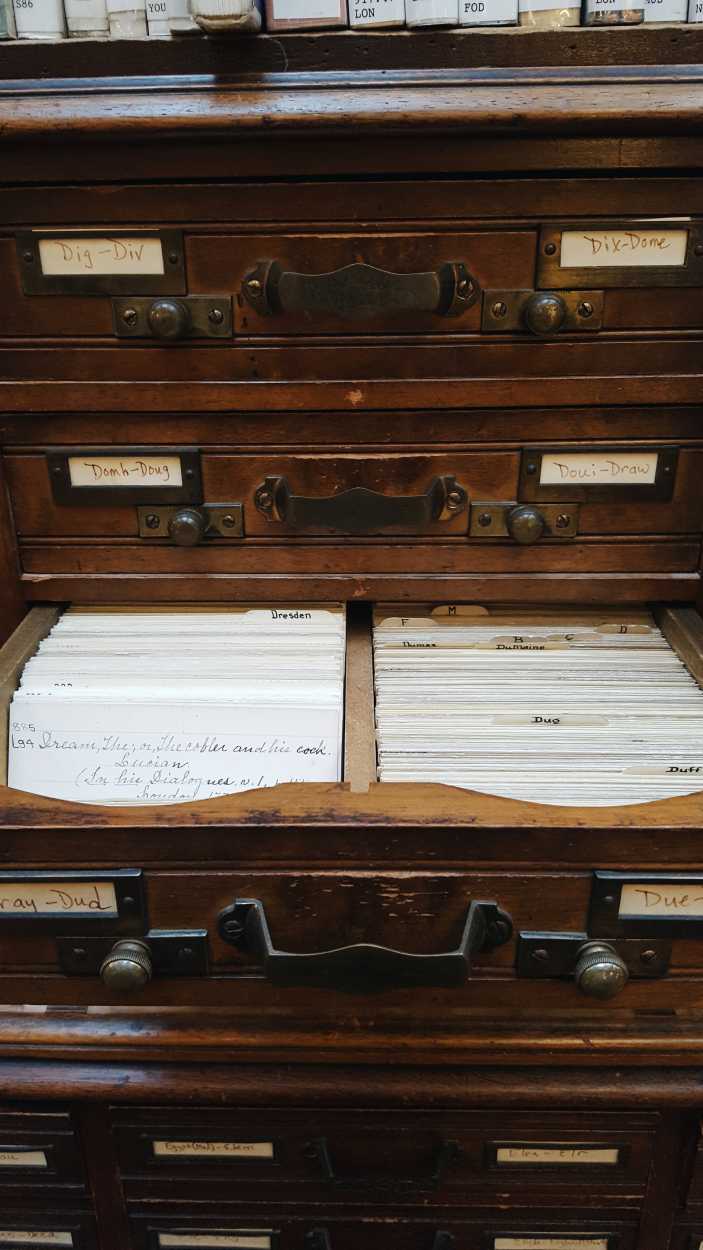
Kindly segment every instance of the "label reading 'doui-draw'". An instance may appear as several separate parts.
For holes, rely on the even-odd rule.
[[[494,1238],[493,1243],[494,1250],[608,1250],[608,1237],[573,1237],[545,1236],[527,1236],[498,1236]]]
[[[622,887],[618,914],[621,918],[658,917],[674,917],[703,918],[703,883],[645,883],[638,884],[626,884]]]
[[[96,457],[68,456],[68,467],[71,486],[80,487],[115,488],[144,484],[152,487],[181,486],[183,482],[180,456],[156,456],[146,455],[141,457],[119,456],[102,456]]]
[[[44,1169],[48,1168],[48,1161],[46,1153],[42,1150],[6,1150],[0,1149],[0,1168],[33,1168]]]
[[[619,1148],[593,1147],[550,1144],[549,1145],[519,1146],[502,1145],[496,1148],[496,1163],[506,1165],[590,1165],[616,1165],[619,1161]]]
[[[540,485],[603,485],[614,486],[655,485],[658,463],[658,452],[603,452],[594,453],[544,453],[541,460]]]
[[[53,1247],[72,1247],[74,1243],[73,1234],[69,1231],[53,1231],[42,1229],[0,1229],[0,1245],[29,1245]]]
[[[162,1250],[189,1250],[189,1248],[202,1248],[202,1250],[270,1250],[272,1243],[271,1233],[267,1231],[252,1231],[244,1230],[228,1232],[223,1230],[208,1231],[188,1233],[178,1233],[158,1232],[158,1243]]]
[[[560,266],[564,268],[641,267],[680,267],[685,264],[688,238],[688,231],[684,229],[656,229],[604,229],[564,230],[561,237]]]
[[[105,276],[164,275],[164,265],[162,245],[160,238],[118,237],[84,237],[44,238],[38,242],[38,251],[42,274],[46,276],[67,277],[83,275]]]
[[[154,1156],[169,1158],[179,1157],[194,1158],[240,1158],[273,1159],[274,1155],[273,1142],[227,1142],[205,1141],[154,1141],[152,1144]]]
[[[112,882],[56,881],[35,882],[0,882],[0,916],[24,918],[65,916],[76,917],[115,917],[119,915],[115,890]]]

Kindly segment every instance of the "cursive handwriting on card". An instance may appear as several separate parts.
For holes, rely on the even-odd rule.
[[[43,238],[37,243],[42,274],[46,276],[75,276],[164,275],[164,266],[162,245],[160,238],[126,237],[69,237]]]
[[[594,453],[571,453],[565,452],[543,453],[540,474],[540,485],[580,486],[584,487],[605,485],[610,486],[655,485],[658,462],[658,452],[603,451]]]
[[[167,1158],[184,1157],[196,1157],[273,1159],[274,1155],[273,1142],[260,1141],[256,1142],[212,1141],[189,1141],[155,1140],[152,1144],[154,1156]]]
[[[510,1165],[616,1165],[619,1161],[619,1149],[615,1147],[598,1147],[551,1144],[545,1145],[518,1145],[512,1146],[507,1144],[496,1147],[496,1160],[497,1164]]]
[[[640,884],[625,884],[622,888],[618,915],[623,918],[647,917],[682,917],[703,918],[703,883],[654,883],[644,882]]]
[[[561,241],[560,266],[566,268],[636,267],[680,267],[685,264],[688,238],[688,229],[673,229],[637,228],[587,229],[581,230],[566,230],[562,232]]]
[[[148,456],[68,456],[68,467],[71,486],[79,487],[115,488],[148,485],[152,487],[179,486],[183,484],[180,456]]]
[[[115,917],[119,915],[114,885],[110,882],[75,882],[58,880],[37,882],[0,882],[0,915],[21,917],[70,916],[99,917]]]

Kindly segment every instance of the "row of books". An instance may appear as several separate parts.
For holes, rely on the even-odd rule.
[[[583,0],[583,4],[567,0],[561,7],[552,0],[0,0],[0,38],[56,40],[68,37],[125,39],[206,33],[344,27],[501,26],[518,25],[544,30],[583,25],[614,25],[646,23],[703,22],[703,0]]]

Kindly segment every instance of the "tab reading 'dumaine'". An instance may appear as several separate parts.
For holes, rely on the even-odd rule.
[[[114,885],[110,882],[93,882],[56,880],[37,882],[0,882],[0,917],[10,916],[23,918],[65,916],[76,917],[115,917],[119,915]]]

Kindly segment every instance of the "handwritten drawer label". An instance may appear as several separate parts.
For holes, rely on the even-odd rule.
[[[703,919],[703,883],[661,883],[623,884],[621,892],[618,916],[622,918],[653,917],[685,917]]]
[[[0,1149],[0,1168],[33,1168],[44,1169],[48,1168],[48,1159],[44,1150],[6,1150]]]
[[[163,1158],[186,1157],[198,1158],[202,1157],[274,1159],[274,1142],[261,1141],[255,1142],[178,1141],[155,1141],[152,1143],[154,1156]]]
[[[36,882],[0,882],[0,915],[28,918],[33,916],[38,917],[68,916],[73,917],[117,917],[119,913],[115,888],[111,882],[69,881],[56,880]]]
[[[72,1247],[74,1243],[73,1234],[69,1231],[53,1231],[41,1229],[0,1229],[0,1245],[30,1245],[60,1247]]]
[[[653,485],[656,480],[659,456],[657,452],[604,452],[587,453],[544,453],[541,458],[540,485],[599,485],[616,486]]]
[[[560,267],[565,268],[631,268],[646,267],[650,268],[681,267],[685,265],[688,239],[688,229],[621,229],[607,229],[564,230],[561,237]]]
[[[608,1250],[609,1237],[585,1237],[531,1236],[496,1236],[493,1242],[494,1250]]]
[[[618,1147],[596,1147],[561,1145],[555,1143],[542,1145],[499,1145],[496,1150],[496,1163],[506,1165],[531,1165],[535,1164],[558,1165],[618,1165],[620,1153]]]
[[[77,237],[44,238],[39,241],[38,250],[42,275],[47,276],[73,276],[86,275],[105,276],[134,275],[164,275],[164,266],[162,245],[160,238],[144,238],[129,236]]]
[[[201,1247],[207,1250],[270,1250],[272,1243],[271,1233],[267,1231],[244,1231],[230,1232],[214,1230],[210,1232],[176,1233],[158,1232],[158,1243],[162,1250],[178,1250],[182,1248]]]
[[[69,484],[74,487],[121,488],[137,485],[147,485],[154,488],[183,485],[183,481],[180,456],[102,456],[96,457],[68,456]]]

